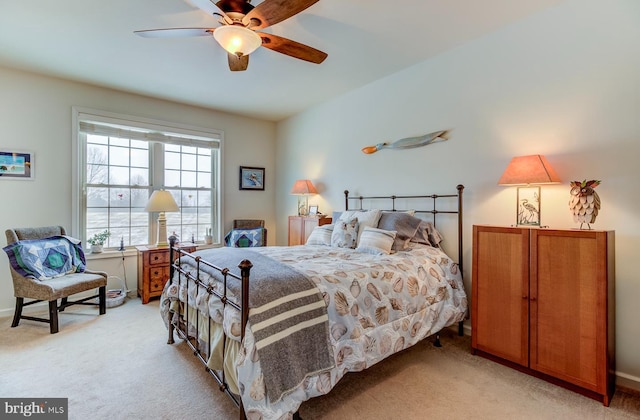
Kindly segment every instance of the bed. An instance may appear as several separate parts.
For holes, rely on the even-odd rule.
[[[456,194],[404,196],[351,196],[345,190],[345,211],[334,215],[334,223],[315,228],[306,244],[292,247],[218,248],[188,253],[171,245],[171,276],[163,292],[160,309],[169,332],[168,343],[173,344],[175,334],[185,341],[239,408],[239,417],[253,419],[294,419],[302,402],[329,392],[347,372],[361,371],[432,335],[439,346],[438,331],[457,323],[460,335],[467,310],[467,297],[464,290],[461,265],[443,250],[442,234],[437,223],[448,214],[454,215],[453,234],[444,241],[460,257],[462,253],[462,185],[458,185]],[[365,202],[380,207],[380,200],[388,201],[384,208],[365,207]],[[409,211],[397,209],[400,204]]]

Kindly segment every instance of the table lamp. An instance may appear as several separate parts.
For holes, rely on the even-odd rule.
[[[519,186],[516,206],[517,212],[517,225],[540,226],[540,186],[534,187],[530,185],[560,183],[561,181],[545,157],[541,155],[518,156],[512,159],[498,182],[498,185],[509,186]]]
[[[293,195],[298,195],[298,216],[308,215],[308,196],[312,194],[316,194],[318,193],[316,189],[310,180],[296,180],[290,193]]]
[[[144,210],[148,212],[159,212],[157,222],[158,227],[156,247],[168,247],[166,221],[165,212],[175,212],[179,211],[179,208],[171,193],[164,190],[157,190],[152,193]]]

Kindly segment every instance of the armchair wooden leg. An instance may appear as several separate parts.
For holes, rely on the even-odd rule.
[[[59,309],[59,313],[60,312],[64,311],[67,305],[68,298],[67,297],[63,297],[61,300],[61,304]]]
[[[21,317],[24,300],[24,298],[20,297],[16,297],[16,303],[13,321],[11,327],[17,327],[19,323]]]
[[[58,333],[59,329],[58,320],[58,311],[57,300],[51,300],[53,301],[49,301],[49,313],[50,333],[53,334]]]
[[[99,311],[100,315],[105,314],[106,312],[106,286],[103,286],[99,288]]]

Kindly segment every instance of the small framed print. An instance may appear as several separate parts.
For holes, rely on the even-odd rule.
[[[264,190],[264,182],[265,168],[251,167],[244,166],[240,166],[239,180],[239,190]]]
[[[34,155],[32,152],[13,150],[0,150],[0,179],[21,180],[30,180],[34,179]]]
[[[535,187],[518,187],[517,214],[517,226],[540,226],[540,186]]]
[[[317,215],[319,214],[318,207],[317,205],[312,205],[310,206],[309,207],[309,215]]]

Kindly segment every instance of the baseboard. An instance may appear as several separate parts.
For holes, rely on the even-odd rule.
[[[640,377],[639,377],[616,371],[615,373],[616,377],[616,386],[627,388],[635,391],[640,392]]]

